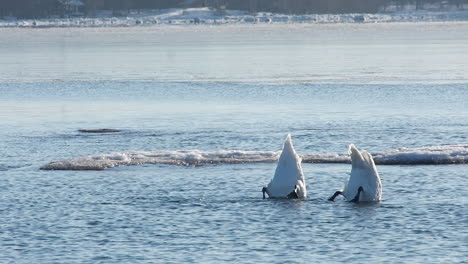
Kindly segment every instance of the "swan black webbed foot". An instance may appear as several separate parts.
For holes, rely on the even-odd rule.
[[[338,195],[342,195],[342,192],[340,191],[336,191],[334,195],[329,198],[328,201],[334,201],[334,200]]]
[[[263,198],[264,199],[266,199],[265,193],[267,193],[267,189],[268,188],[264,187],[262,188]]]
[[[297,199],[299,198],[297,192],[297,185],[295,185],[295,187],[294,191],[287,195],[287,198],[290,199]]]
[[[358,189],[358,192],[354,199],[349,202],[353,202],[357,203],[359,202],[359,198],[360,194],[363,190],[363,188],[361,185]]]

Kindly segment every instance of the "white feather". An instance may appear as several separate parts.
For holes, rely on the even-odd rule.
[[[307,193],[304,175],[301,165],[301,158],[297,154],[292,143],[290,134],[289,133],[284,143],[282,152],[278,161],[278,164],[273,178],[267,186],[267,192],[270,198],[284,198],[296,189],[296,192],[299,198],[307,198]]]
[[[351,157],[352,164],[352,168],[349,180],[343,192],[343,196],[345,196],[347,200],[352,200],[356,195],[360,186],[364,187],[363,188],[363,192],[360,193],[359,201],[380,201],[382,196],[382,187],[380,177],[377,171],[375,164],[371,155],[366,151],[360,152],[352,143],[349,147],[349,153]]]

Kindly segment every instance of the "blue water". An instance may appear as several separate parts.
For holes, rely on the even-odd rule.
[[[156,164],[117,167],[100,171],[43,171],[40,167],[54,160],[123,151],[190,150],[242,150],[279,151],[287,133],[291,133],[298,154],[330,153],[345,154],[350,143],[374,153],[397,148],[468,144],[468,34],[468,23],[446,23],[413,23],[364,25],[264,25],[93,29],[0,29],[0,255],[0,263],[292,263],[333,262],[372,263],[460,263],[468,260],[466,189],[467,165],[378,166],[383,186],[383,200],[380,204],[356,205],[339,200],[333,203],[327,201],[328,197],[343,186],[351,169],[348,164],[303,164],[309,195],[305,201],[262,200],[261,189],[274,175],[275,163],[222,164],[197,166],[175,166]],[[77,129],[120,128],[119,134],[83,134]]]

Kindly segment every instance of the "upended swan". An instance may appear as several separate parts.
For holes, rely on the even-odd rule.
[[[366,151],[361,152],[352,144],[351,144],[348,151],[351,157],[352,168],[349,180],[343,191],[337,191],[333,196],[329,198],[329,201],[333,201],[340,194],[344,196],[349,202],[361,202],[380,201],[382,194],[382,184],[373,159],[371,155]]]
[[[296,153],[291,140],[291,135],[288,134],[284,143],[283,147],[273,179],[270,182],[267,187],[263,187],[262,191],[263,193],[263,199],[265,199],[265,192],[269,198],[279,198],[302,199],[306,198],[307,193],[303,171],[301,165],[301,158]]]

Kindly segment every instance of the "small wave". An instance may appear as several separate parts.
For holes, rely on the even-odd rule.
[[[280,152],[270,151],[250,151],[232,150],[210,151],[189,150],[175,151],[163,150],[161,151],[138,151],[120,152],[53,161],[41,167],[42,170],[101,170],[123,165],[156,164],[181,165],[197,166],[207,164],[268,163],[277,162]],[[416,148],[402,148],[374,154],[375,163],[379,165],[422,165],[431,164],[435,165],[440,164],[464,164],[468,163],[468,145],[448,145],[444,146],[436,146]],[[302,163],[350,163],[350,157],[346,154],[307,154],[302,156]]]
[[[10,165],[0,164],[0,171],[7,171],[20,168],[27,166],[31,165],[30,164],[18,165]]]

